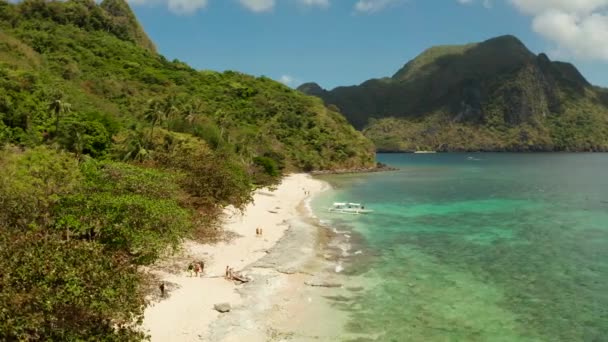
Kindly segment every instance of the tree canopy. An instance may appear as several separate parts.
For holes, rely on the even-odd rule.
[[[196,71],[181,61],[169,61],[157,52],[124,0],[106,0],[99,4],[89,0],[48,1],[33,0],[11,3],[0,0],[0,201],[0,340],[133,341],[146,337],[138,330],[144,307],[143,279],[137,269],[174,250],[185,237],[213,236],[223,206],[231,205],[242,209],[251,201],[254,188],[277,184],[284,173],[292,171],[373,166],[374,156],[372,143],[349,125],[341,114],[325,107],[320,100],[304,95],[267,78],[232,72]]]

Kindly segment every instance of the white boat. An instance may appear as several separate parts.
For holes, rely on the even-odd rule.
[[[365,206],[359,203],[334,202],[332,206],[328,208],[328,211],[333,212],[353,214],[365,214],[373,212],[373,210],[365,209]]]

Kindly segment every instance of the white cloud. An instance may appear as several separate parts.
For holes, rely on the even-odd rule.
[[[561,53],[570,53],[575,56],[582,58],[593,59],[600,59],[608,61],[608,15],[597,13],[592,13],[584,17],[556,10],[545,12],[535,17],[533,21],[533,30],[546,38],[557,44],[558,50],[565,50]]]
[[[239,1],[243,6],[252,11],[258,13],[271,11],[275,6],[276,2],[275,0],[239,0]]]
[[[210,2],[210,0],[126,0],[132,5],[152,5],[165,4],[170,11],[177,14],[184,15],[193,14],[199,10],[206,8]],[[252,12],[259,13],[268,12],[273,10],[277,4],[277,0],[237,0],[241,5]],[[305,7],[311,7],[326,8],[330,6],[331,0],[291,0],[294,2]]]
[[[585,59],[596,59],[608,61],[608,0],[511,0],[512,4],[523,13],[533,17],[532,26],[533,30],[543,37],[555,44],[555,51],[562,56],[573,56]]]
[[[358,0],[355,6],[355,11],[362,13],[372,13],[377,12],[384,9],[389,6],[404,2],[404,0]]]
[[[480,0],[481,5],[487,9],[489,9],[493,7],[493,1],[491,0]],[[462,5],[471,5],[475,3],[477,1],[475,0],[457,0],[458,3]]]
[[[319,7],[326,8],[330,6],[330,1],[328,0],[297,0],[298,3],[305,6],[312,7]]]
[[[526,14],[537,15],[549,10],[559,10],[571,13],[583,14],[588,13],[608,7],[608,0],[510,0],[513,5]]]
[[[295,80],[292,76],[285,74],[286,75],[282,75],[279,79],[279,83],[280,82],[284,84],[289,86],[295,82]]]
[[[170,11],[179,14],[191,14],[197,11],[197,10],[205,8],[208,4],[208,0],[168,0],[167,5]]]
[[[166,5],[169,10],[175,14],[184,15],[194,14],[197,11],[206,8],[209,2],[208,0],[127,0],[130,5],[150,5],[152,6],[160,4],[162,5]]]

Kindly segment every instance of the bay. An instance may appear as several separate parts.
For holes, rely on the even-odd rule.
[[[313,209],[324,224],[337,232],[335,241],[328,247],[342,250],[335,262],[345,285],[339,300],[327,299],[335,309],[348,312],[350,319],[344,329],[344,340],[373,341],[606,341],[608,335],[608,154],[574,154],[458,153],[453,154],[379,154],[378,161],[397,167],[398,171],[370,174],[336,175],[321,177],[335,187],[333,191],[313,201]],[[329,213],[326,209],[335,201],[361,202],[375,213],[367,215],[348,215]]]

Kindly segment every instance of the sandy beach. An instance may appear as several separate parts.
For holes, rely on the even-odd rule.
[[[256,191],[253,201],[242,214],[226,208],[224,230],[235,237],[228,241],[212,245],[205,245],[192,241],[186,241],[181,252],[149,270],[167,284],[167,298],[152,303],[146,308],[143,326],[153,341],[236,341],[245,338],[249,341],[264,341],[273,339],[274,331],[269,331],[267,320],[273,320],[275,324],[287,323],[286,316],[269,314],[269,309],[275,307],[278,294],[287,292],[291,293],[290,284],[302,287],[306,279],[297,277],[311,277],[303,269],[322,267],[314,264],[310,257],[315,254],[314,245],[317,241],[318,231],[303,221],[310,214],[307,201],[330,186],[305,174],[294,174],[285,178],[275,191],[264,189]],[[226,265],[250,277],[252,281],[243,286],[224,279]],[[193,260],[205,260],[205,269],[202,277],[191,277],[186,270],[187,263]],[[229,303],[233,311],[223,315],[213,309],[217,303]],[[258,227],[263,229],[263,236],[256,236],[255,231]],[[302,257],[293,258],[294,253]],[[292,302],[284,305],[298,305]],[[310,297],[302,299],[310,301]]]

